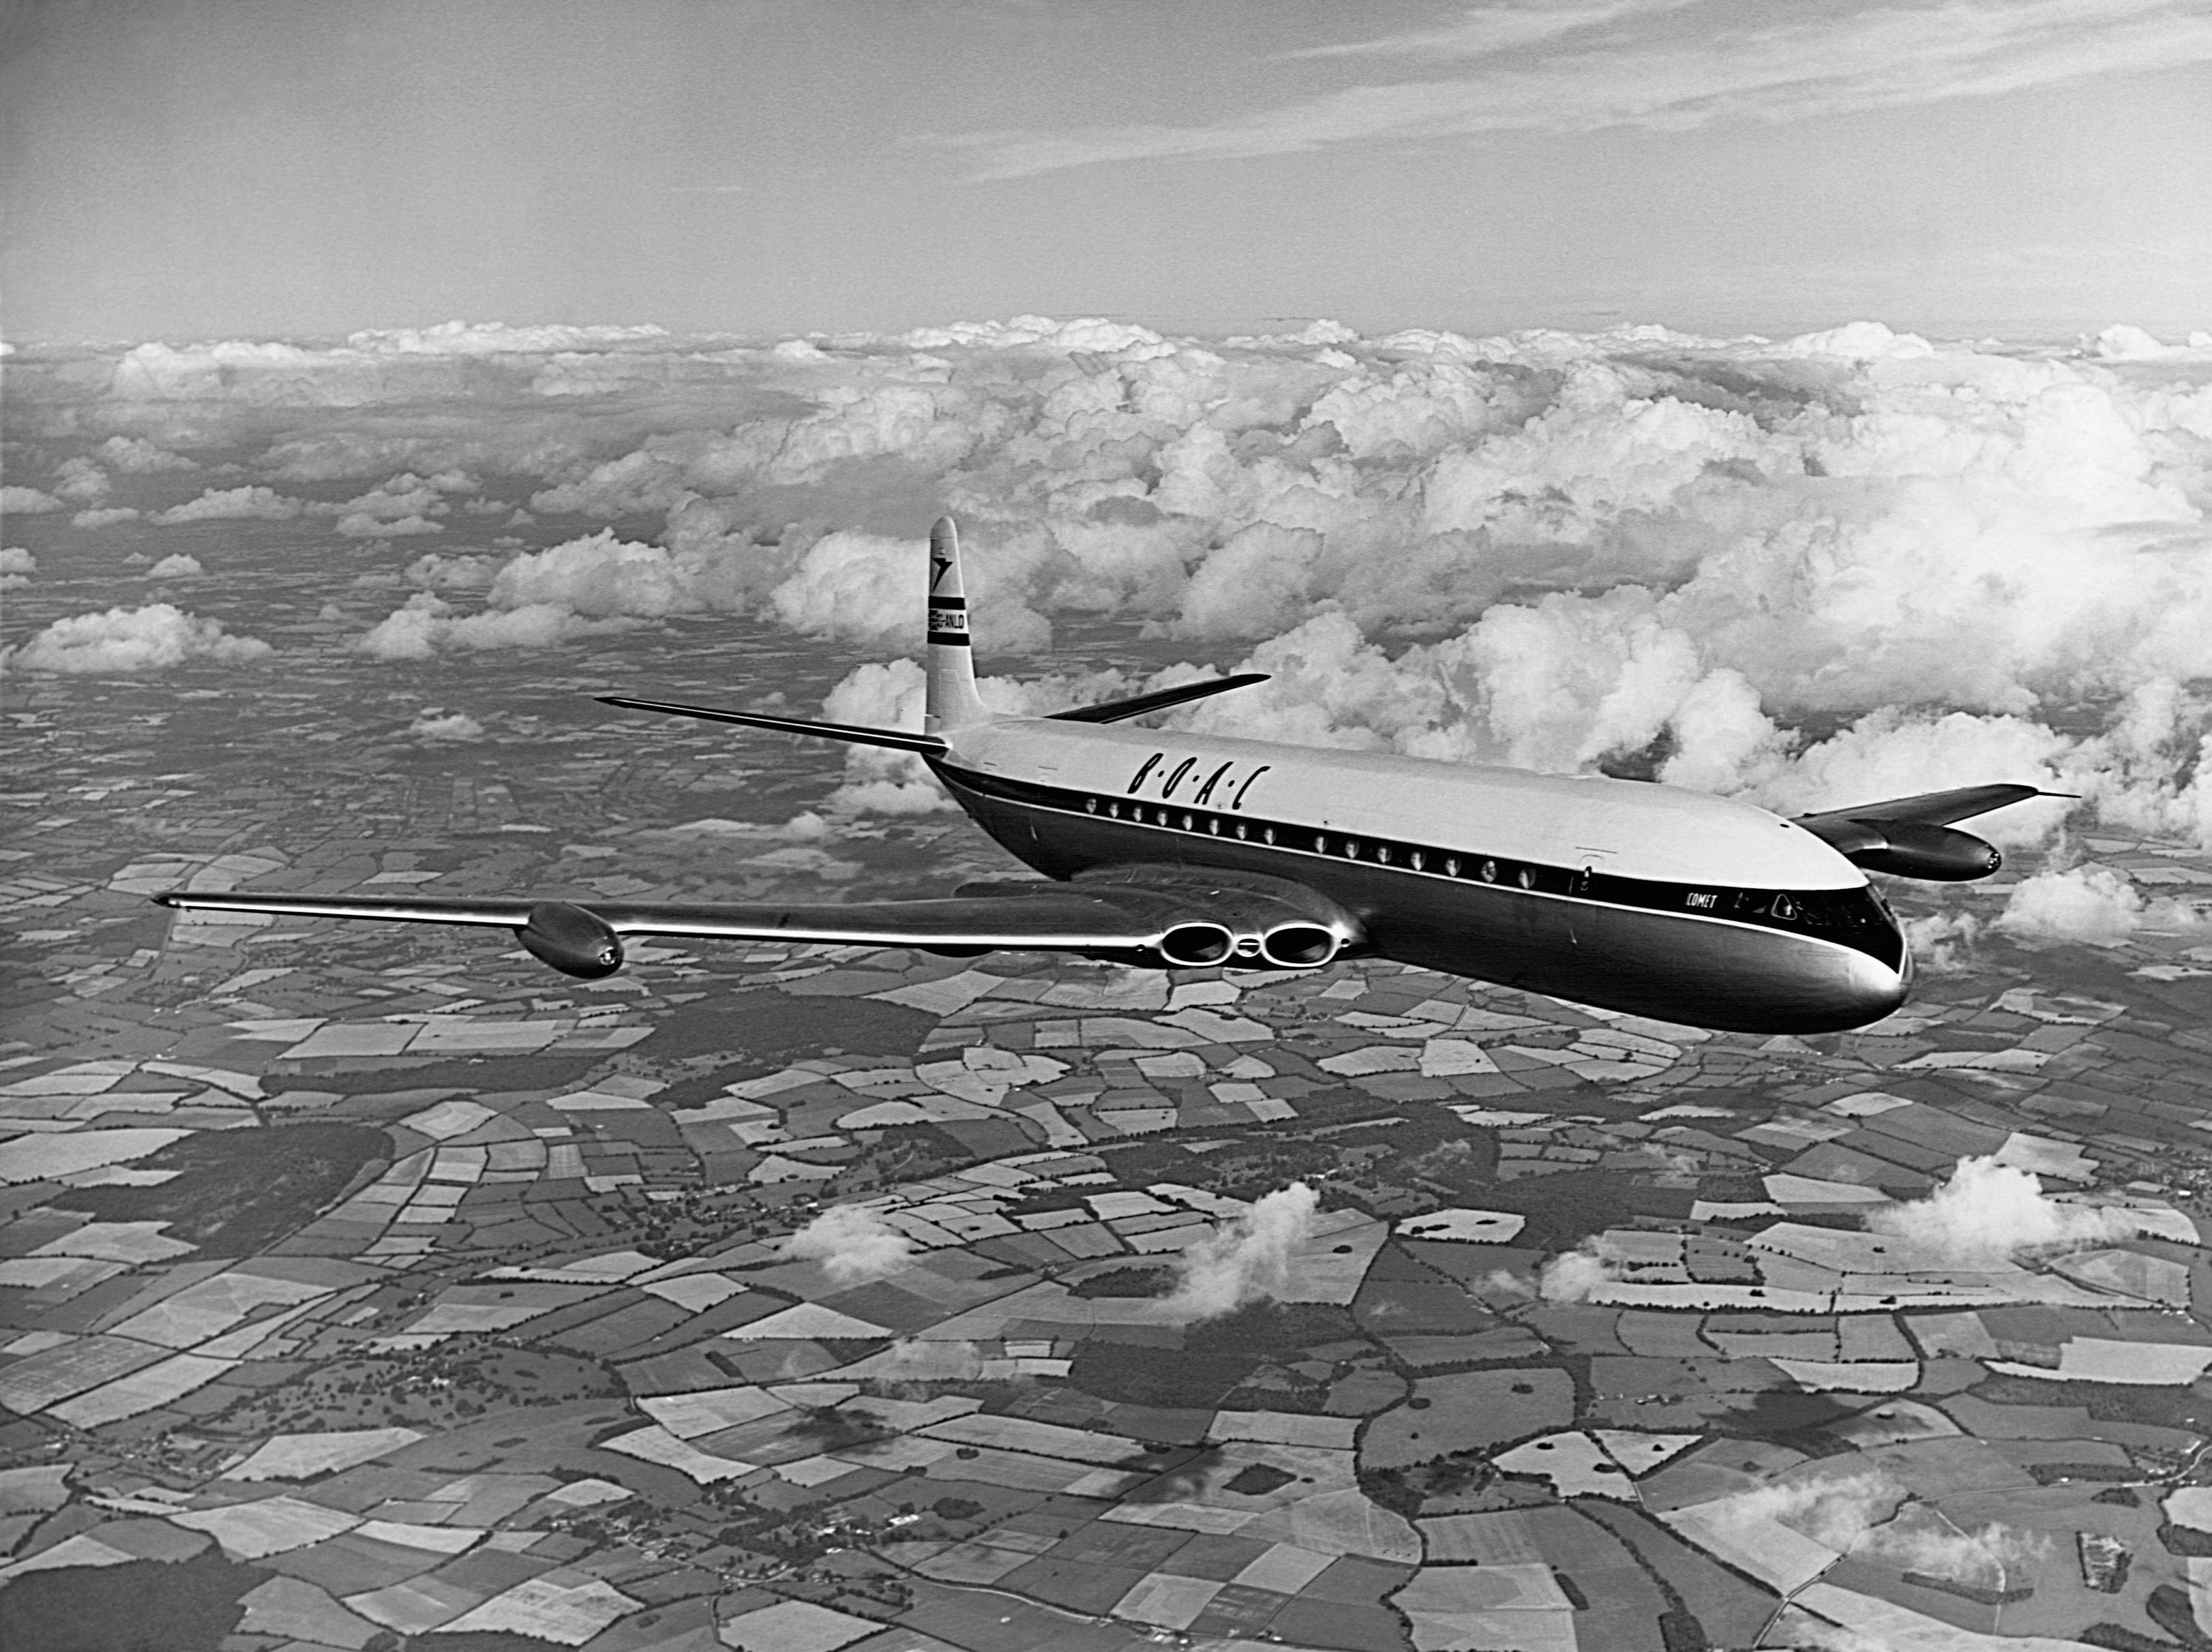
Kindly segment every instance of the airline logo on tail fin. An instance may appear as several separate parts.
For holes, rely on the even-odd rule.
[[[929,592],[933,599],[942,592],[956,598],[964,595],[959,574],[957,531],[951,517],[940,517],[932,527],[929,549],[931,574]]]
[[[927,641],[930,644],[963,647],[971,647],[963,598],[933,598],[929,604]]]

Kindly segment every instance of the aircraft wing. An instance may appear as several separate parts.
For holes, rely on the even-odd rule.
[[[586,979],[610,975],[623,964],[622,937],[651,936],[915,947],[957,955],[1008,950],[1060,951],[1162,967],[1220,964],[1241,954],[1256,967],[1296,948],[1323,947],[1329,957],[1354,935],[1347,924],[1324,941],[1319,932],[1328,927],[1297,905],[1246,888],[1210,891],[1192,885],[1129,880],[1123,877],[1081,885],[1042,882],[966,885],[951,897],[876,902],[724,904],[641,903],[595,899],[461,898],[171,890],[151,897],[169,908],[511,928],[527,951],[554,967]]]
[[[1942,827],[2037,796],[2063,796],[2027,785],[1997,783],[1925,793],[1798,817],[1798,823],[1810,828],[1814,823],[1848,821],[1914,823]]]
[[[1860,867],[1892,875],[1937,881],[1967,881],[1989,876],[2001,866],[2003,858],[1994,846],[1971,834],[1953,829],[1952,823],[2039,796],[2069,796],[2019,783],[1993,783],[1906,797],[1797,817],[1795,823],[1820,838]]]

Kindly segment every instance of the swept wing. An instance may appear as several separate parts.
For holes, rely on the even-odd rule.
[[[2019,783],[1996,783],[1909,796],[1797,817],[1796,823],[1820,837],[1857,865],[1873,872],[1936,881],[1965,881],[1985,877],[1999,869],[2002,856],[1994,846],[1971,834],[1953,829],[1953,823],[2033,798],[2069,796]]]
[[[534,957],[582,979],[611,975],[623,963],[624,937],[652,936],[902,946],[958,955],[1009,950],[1059,951],[1132,963],[1193,967],[1232,963],[1315,968],[1358,937],[1357,925],[1320,897],[1285,879],[1195,878],[1182,868],[1105,869],[1073,883],[1017,882],[965,885],[951,897],[881,902],[710,904],[228,892],[169,891],[152,898],[172,908],[509,928]]]

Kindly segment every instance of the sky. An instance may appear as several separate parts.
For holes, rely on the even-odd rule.
[[[1655,322],[1700,331],[1789,333],[1858,318],[1944,335],[2056,336],[2126,321],[2173,336],[2212,322],[2212,7],[2199,0],[1564,0],[1477,7],[1276,0],[37,0],[9,8],[0,45],[0,328],[17,342],[326,335],[451,319],[656,325],[760,337],[1028,313],[1109,316],[1184,331],[1238,331],[1326,315],[1368,331],[1419,325],[1474,331]]]

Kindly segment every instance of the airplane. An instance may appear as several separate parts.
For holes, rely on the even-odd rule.
[[[1211,678],[1043,715],[994,715],[977,696],[956,525],[942,518],[929,538],[925,723],[919,733],[611,695],[611,706],[915,752],[985,833],[1043,878],[969,883],[944,898],[855,903],[659,904],[524,896],[458,898],[167,891],[152,898],[167,908],[507,927],[531,955],[575,979],[605,979],[623,967],[627,937],[657,936],[899,946],[962,957],[1005,950],[1054,952],[1158,969],[1317,971],[1346,957],[1378,957],[1660,1021],[1759,1034],[1847,1030],[1890,1015],[1909,997],[1912,959],[1899,924],[1866,872],[1944,882],[1985,878],[2002,864],[1996,848],[1954,823],[2048,793],[2025,783],[1972,786],[1785,819],[1747,804],[1666,785],[1115,726],[1266,679],[1258,672]]]

